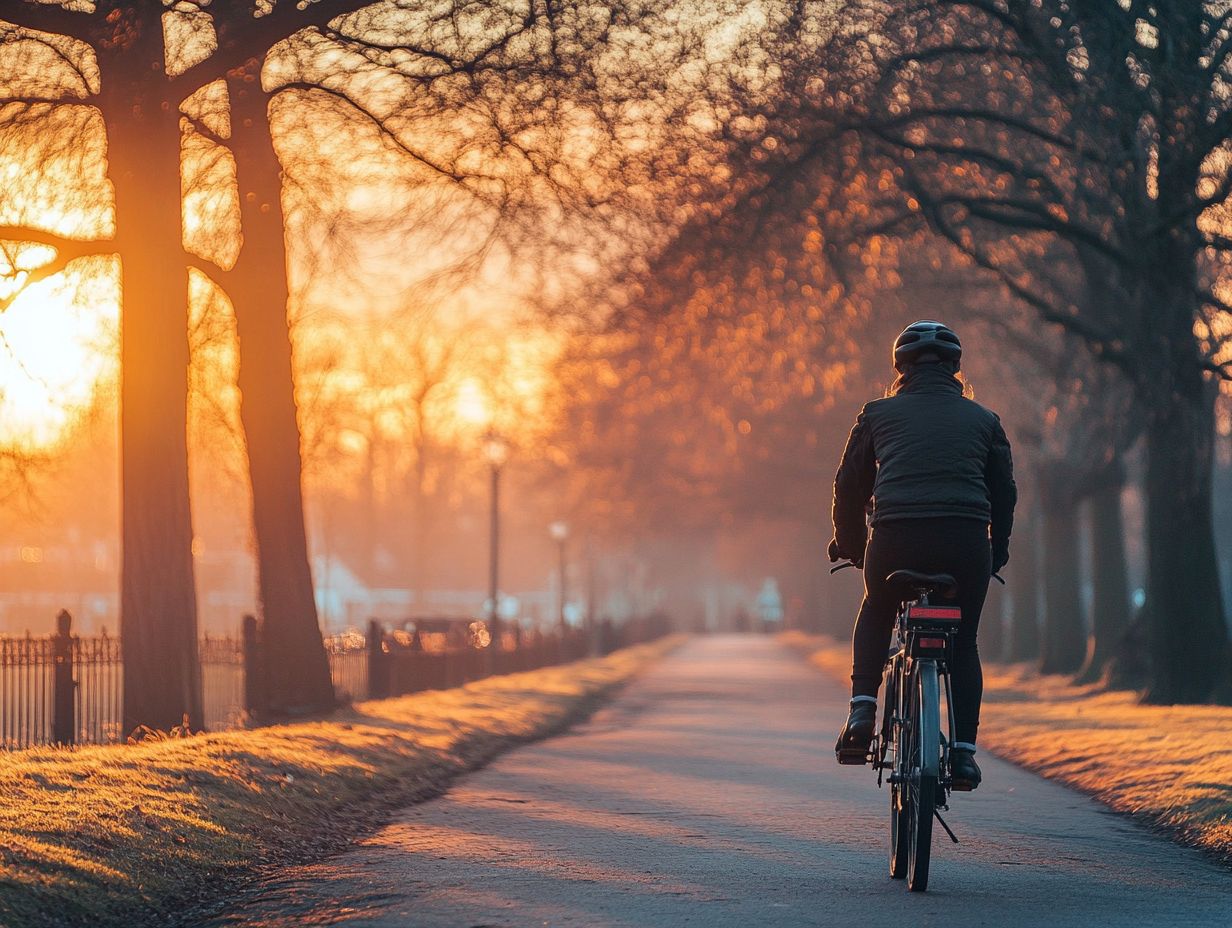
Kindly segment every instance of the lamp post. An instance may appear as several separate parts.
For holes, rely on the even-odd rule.
[[[492,641],[499,647],[500,633],[499,601],[499,521],[500,515],[499,502],[500,480],[501,471],[509,456],[509,445],[506,439],[494,429],[489,429],[483,439],[483,452],[490,465],[490,542],[488,627]]]
[[[560,628],[563,634],[567,627],[565,612],[566,598],[566,541],[568,537],[568,525],[563,521],[554,521],[549,527],[549,535],[558,543],[559,559],[559,604],[558,617]]]

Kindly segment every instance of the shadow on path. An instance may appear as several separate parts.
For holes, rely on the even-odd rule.
[[[210,926],[450,926],[604,925],[623,926],[953,925],[957,918],[966,926],[1224,926],[1232,917],[1232,878],[1192,851],[1174,846],[1085,798],[993,759],[984,760],[986,787],[957,799],[949,819],[964,843],[937,845],[930,893],[912,896],[886,873],[887,796],[868,769],[838,768],[832,754],[833,734],[845,712],[845,693],[795,654],[766,638],[719,637],[693,640],[627,689],[613,705],[568,735],[513,751],[433,801],[406,809],[391,825],[342,855],[270,880]]]

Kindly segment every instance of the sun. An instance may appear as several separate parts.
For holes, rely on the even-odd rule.
[[[113,258],[100,258],[77,261],[63,273],[27,287],[0,316],[0,444],[43,450],[57,443],[91,403],[100,383],[115,376],[118,363],[119,296],[117,266]]]
[[[488,398],[485,396],[482,385],[474,377],[467,377],[458,385],[453,410],[456,421],[466,429],[476,431],[491,423],[492,415]]]

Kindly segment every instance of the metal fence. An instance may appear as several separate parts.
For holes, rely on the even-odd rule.
[[[0,706],[4,706],[0,718],[0,744],[6,749],[51,741],[52,669],[54,665],[51,650],[51,639],[46,637],[35,638],[28,636],[21,638],[0,638]]]
[[[71,633],[71,617],[64,611],[57,618],[56,634],[44,636],[0,637],[0,749],[9,750],[48,744],[108,744],[123,741],[128,733],[123,730],[123,659],[120,639],[105,632],[94,636],[78,636]],[[206,730],[218,730],[240,726],[245,720],[243,655],[240,640],[227,636],[204,636],[199,645],[203,690],[203,713]]]
[[[246,719],[244,655],[241,640],[228,636],[206,636],[199,642],[203,695],[203,719],[206,730],[214,731],[243,726]]]
[[[332,679],[338,703],[402,695],[419,691],[456,687],[489,675],[525,671],[585,657],[667,634],[666,619],[650,617],[615,628],[604,622],[587,631],[562,629],[550,634],[522,633],[517,627],[500,635],[498,641],[489,640],[483,623],[474,623],[471,636],[461,639],[400,629],[389,630],[374,620],[365,634],[349,633],[324,638]],[[72,634],[70,614],[61,612],[53,635],[16,637],[0,636],[0,751],[52,744],[109,744],[123,741],[123,658],[120,638],[105,634],[83,637]],[[262,686],[250,685],[263,678],[260,662],[264,654],[255,620],[245,616],[241,637],[205,636],[200,643],[204,726],[212,731],[241,727],[265,715],[261,700]]]
[[[71,635],[71,619],[65,611],[57,617],[57,633],[49,636],[0,637],[0,749],[14,749],[40,744],[80,742],[105,743],[120,739],[121,675],[119,640],[105,634],[85,639]]]
[[[72,740],[78,743],[112,743],[123,740],[122,721],[123,680],[120,639],[104,634],[94,637],[72,637],[70,641],[71,663],[70,677],[74,701],[74,728]]]
[[[587,629],[561,628],[546,634],[540,631],[525,633],[517,626],[499,635],[499,640],[489,640],[481,622],[483,641],[453,642],[417,632],[387,631],[375,620],[370,622],[366,638],[367,686],[362,698],[383,698],[427,690],[455,687],[491,675],[526,671],[580,659],[593,654],[606,654],[617,648],[662,637],[670,631],[666,615],[655,614],[616,626],[606,621]]]

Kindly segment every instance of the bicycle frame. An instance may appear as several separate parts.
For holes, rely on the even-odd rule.
[[[871,763],[877,771],[879,787],[888,781],[891,787],[891,832],[890,868],[893,878],[907,877],[912,892],[927,889],[932,825],[935,817],[955,844],[959,840],[937,810],[949,810],[948,799],[953,789],[951,758],[955,728],[954,707],[949,667],[961,621],[961,609],[951,604],[932,605],[929,595],[955,596],[955,580],[947,574],[928,574],[901,568],[884,579],[897,585],[896,590],[914,591],[915,599],[903,598],[896,615],[894,643],[886,659],[883,674],[883,714],[867,753],[862,759],[836,745],[837,760],[842,764]],[[831,573],[858,565],[850,560],[831,569]],[[943,695],[946,709],[943,723],[939,708]],[[1005,580],[995,573],[991,577],[1004,585]]]
[[[953,741],[954,721],[952,693],[947,659],[952,652],[955,629],[939,629],[929,634],[945,638],[944,654],[912,656],[909,651],[907,619],[911,606],[929,606],[928,597],[925,593],[919,599],[902,603],[896,616],[895,634],[883,675],[884,710],[881,725],[875,737],[872,749],[874,769],[878,770],[878,786],[882,786],[886,770],[894,771],[897,758],[886,759],[896,744],[896,736],[907,722],[908,699],[917,666],[925,662],[935,666],[939,685],[939,695],[943,694],[946,708],[946,728],[942,738],[942,768],[946,796],[949,792],[948,766],[950,746]]]
[[[884,672],[884,710],[882,723],[872,746],[872,762],[878,773],[878,786],[887,780],[891,786],[890,874],[895,878],[907,877],[912,892],[927,889],[933,817],[939,819],[952,840],[954,836],[936,810],[947,809],[951,782],[949,766],[954,727],[953,705],[948,666],[961,613],[955,607],[931,607],[925,590],[901,606],[896,621],[896,639]],[[944,732],[939,706],[944,693],[946,708]]]

